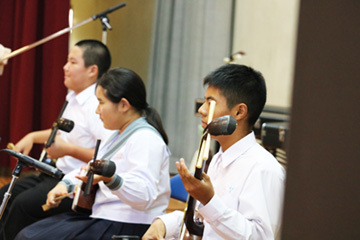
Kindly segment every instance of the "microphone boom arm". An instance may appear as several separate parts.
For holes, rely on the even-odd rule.
[[[41,162],[36,162],[38,161],[29,157],[21,154],[9,149],[1,149],[0,151],[6,152],[11,155],[17,158],[18,158],[17,164],[12,174],[12,179],[5,194],[0,207],[0,221],[2,217],[9,199],[10,199],[12,190],[15,183],[19,177],[20,174],[23,168],[31,166],[42,170],[45,174],[49,175],[58,179],[60,179],[63,173],[59,170]]]
[[[105,14],[110,13],[115,10],[121,7],[125,7],[125,3],[122,3],[99,14],[94,15],[91,17],[71,27],[64,28],[64,29],[57,32],[49,36],[35,42],[31,44],[27,45],[12,52],[1,59],[0,58],[0,62],[2,62],[13,57],[18,55],[35,47],[47,42],[64,34],[71,31],[72,30],[85,24],[97,19],[99,17],[104,15]]]
[[[1,59],[0,62],[11,58],[18,55],[35,47],[47,42],[64,34],[68,32],[89,22],[93,20],[94,19],[90,18],[78,24],[71,27],[68,27],[53,34],[49,36],[35,42],[31,44],[25,46],[12,52]]]

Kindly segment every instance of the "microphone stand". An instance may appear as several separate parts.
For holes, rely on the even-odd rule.
[[[89,18],[71,27],[65,28],[49,36],[35,42],[31,44],[25,46],[12,52],[1,59],[0,58],[0,62],[4,61],[18,55],[35,47],[49,41],[66,33],[89,22],[96,20],[97,18],[104,19],[106,18],[108,23],[107,15],[106,17],[106,15],[111,12],[123,7],[127,5],[124,3],[120,3],[122,4],[117,5],[102,12],[98,14],[96,14]],[[111,26],[107,23],[107,24],[110,28],[111,30]],[[105,24],[103,19],[102,23],[106,25],[106,23]]]
[[[103,32],[105,27],[106,28],[112,29],[108,23],[109,21],[107,15],[109,13],[125,6],[125,3],[121,3],[98,14],[96,14],[89,18],[71,27],[65,28],[49,36],[14,51],[2,58],[0,62],[4,61],[20,54],[42,44],[47,42],[68,32],[89,22],[100,18],[103,25]],[[6,206],[11,196],[12,189],[22,170],[26,166],[23,162],[18,161],[12,175],[12,179],[10,183],[7,191],[4,196],[2,203],[0,207],[0,220],[1,220]],[[103,40],[106,44],[106,33],[104,39],[104,32],[103,35]]]
[[[106,15],[102,17],[100,17],[102,25],[102,43],[106,45],[107,41],[107,29],[112,30],[112,28],[110,24],[109,25],[109,20],[107,16]]]
[[[24,167],[26,167],[26,164],[25,164],[20,161],[18,161],[16,166],[12,174],[12,179],[10,183],[7,191],[4,195],[4,196],[0,209],[0,221],[2,217],[9,199],[10,199],[12,190],[16,180],[18,179],[21,172]]]

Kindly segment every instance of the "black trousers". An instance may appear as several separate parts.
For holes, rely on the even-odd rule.
[[[46,203],[47,193],[60,181],[45,174],[40,174],[38,175],[25,177],[16,181],[11,192],[11,196],[7,204],[3,215],[0,221],[0,239],[5,240],[13,240],[18,232],[25,227],[37,221],[50,216],[65,212],[73,211],[71,209],[72,199],[67,198],[63,199],[59,207],[51,209],[51,210],[44,212],[41,206]],[[0,189],[0,197],[4,198],[4,194],[8,191],[8,184]]]

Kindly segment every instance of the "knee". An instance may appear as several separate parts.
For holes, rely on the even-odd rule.
[[[21,230],[15,237],[14,240],[23,240],[28,239],[23,233],[23,231],[26,229]]]
[[[13,199],[11,206],[12,211],[23,211],[21,212],[28,211],[30,212],[38,208],[41,206],[40,201],[37,197],[27,191],[25,191],[17,196],[15,199]],[[46,201],[46,200],[47,199],[43,200]]]

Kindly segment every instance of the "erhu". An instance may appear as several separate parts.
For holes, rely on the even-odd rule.
[[[58,130],[61,130],[65,132],[71,132],[74,127],[74,123],[73,121],[68,119],[62,118],[63,113],[69,101],[65,101],[63,106],[60,112],[59,116],[52,125],[51,132],[45,144],[41,153],[40,158],[39,160],[53,166],[56,166],[56,159],[48,159],[47,156],[47,150],[51,145],[54,141],[57,134]]]
[[[47,150],[51,145],[54,141],[57,134],[58,130],[61,130],[65,132],[71,132],[74,127],[74,122],[71,120],[69,120],[61,117],[68,103],[69,102],[65,101],[58,118],[55,121],[52,126],[50,134],[44,146],[40,156],[39,161],[44,162],[50,165],[55,167],[56,165],[56,159],[48,159],[47,156]],[[7,148],[11,150],[15,150],[15,145],[11,142],[7,144]]]
[[[236,120],[231,116],[227,115],[216,119],[212,121],[213,116],[215,108],[215,101],[211,101],[209,110],[208,119],[208,124],[204,130],[200,143],[195,170],[194,177],[201,180],[204,169],[205,163],[208,159],[209,155],[211,135],[215,136],[220,135],[229,135],[233,133],[236,127]],[[196,216],[195,208],[196,206],[196,200],[189,195],[187,202],[187,206],[185,211],[184,216],[179,235],[179,239],[183,240],[184,239],[200,239],[203,234],[204,225],[198,216]]]

